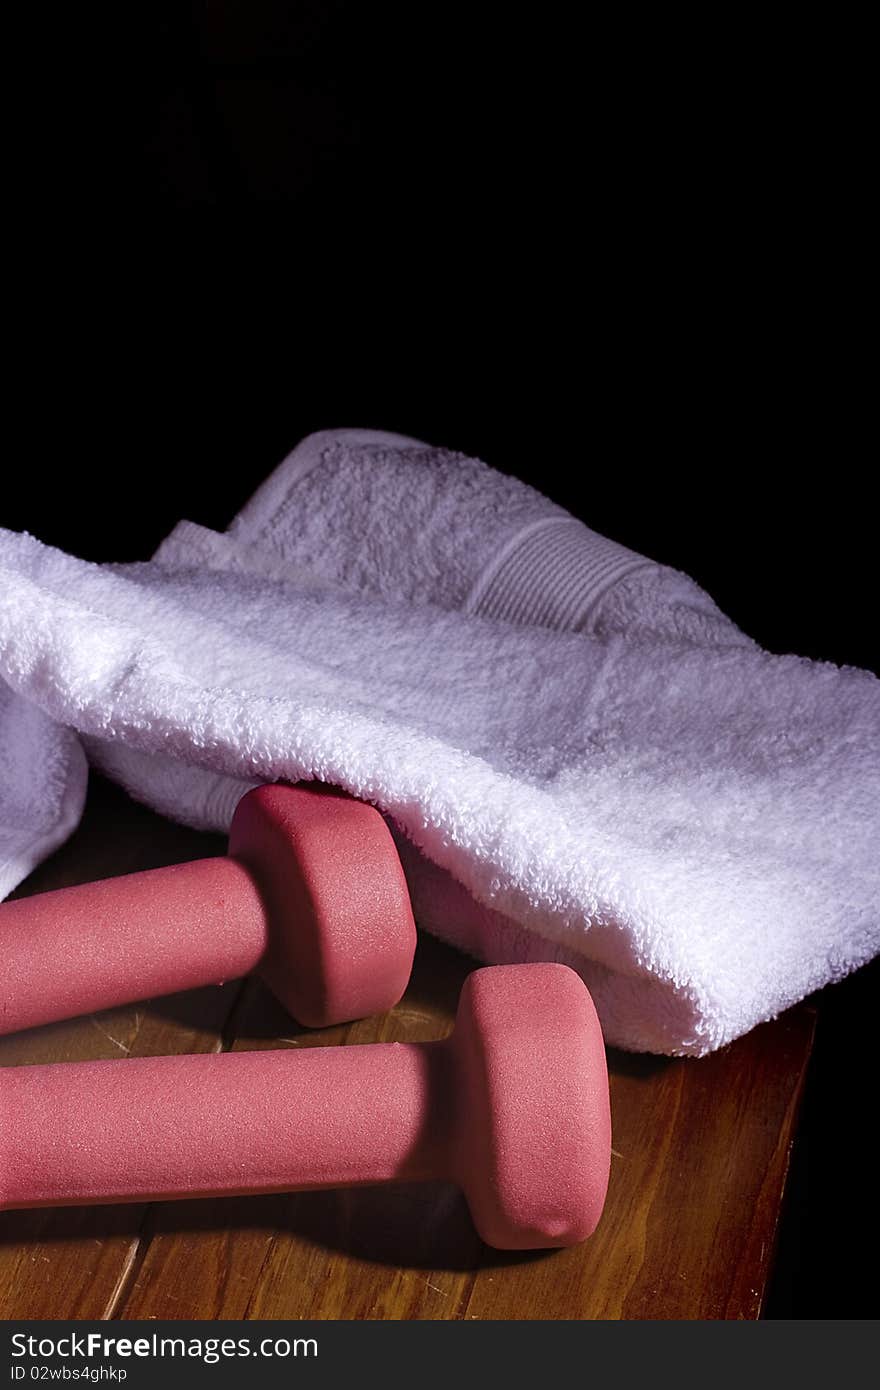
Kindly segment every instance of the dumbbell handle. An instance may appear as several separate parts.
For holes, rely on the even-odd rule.
[[[0,1033],[4,1034],[69,1017],[241,976],[253,970],[266,951],[269,927],[263,900],[248,869],[232,857],[216,857],[104,880],[21,899],[0,905]]]
[[[453,1177],[452,1046],[442,1042],[303,1049],[38,1065],[0,1070],[0,1209],[44,1206],[176,1199]]]

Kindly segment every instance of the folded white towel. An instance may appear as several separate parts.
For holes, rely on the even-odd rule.
[[[399,435],[361,430],[322,431],[305,439],[261,486],[222,538],[183,524],[162,547],[158,557],[179,562],[199,552],[207,564],[277,574],[284,565],[299,583],[305,574],[389,599],[432,604],[478,616],[576,631],[664,635],[705,642],[749,641],[688,576],[655,563],[594,532],[533,489],[470,458]]]
[[[763,653],[729,622],[691,580],[598,537],[529,489],[463,457],[395,437],[347,431],[311,437],[263,486],[223,537],[184,522],[148,565],[89,566],[23,537],[0,532],[0,674],[19,700],[84,736],[92,760],[158,809],[194,824],[225,829],[241,791],[258,780],[321,777],[377,802],[399,829],[418,916],[424,926],[490,960],[561,958],[576,964],[593,991],[609,1041],[631,1048],[700,1055],[874,956],[880,943],[877,835],[880,794],[880,683],[868,673]],[[0,819],[15,805],[3,790]]]

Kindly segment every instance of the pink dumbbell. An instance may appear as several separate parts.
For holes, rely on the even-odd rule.
[[[457,1181],[465,1190],[477,1230],[487,1243],[503,1249],[523,1249],[571,1245],[592,1234],[603,1208],[610,1166],[610,1122],[607,1075],[601,1030],[589,994],[578,974],[561,964],[480,968],[468,977],[462,993],[454,1035],[445,1041],[38,1065],[0,1070],[0,1208],[175,1199],[435,1179]]]
[[[0,907],[0,1034],[223,980],[256,970],[294,1017],[313,1028],[343,1022],[390,1008],[399,1000],[410,976],[416,935],[405,877],[389,830],[376,808],[320,784],[270,785],[248,792],[237,805],[230,832],[229,855],[147,871],[17,900]]]

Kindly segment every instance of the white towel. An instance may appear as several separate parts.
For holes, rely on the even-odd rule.
[[[880,784],[880,682],[866,672],[761,652],[688,579],[598,536],[531,490],[469,459],[398,437],[341,430],[311,437],[275,472],[222,537],[183,522],[148,565],[96,567],[48,549],[29,537],[0,532],[0,671],[19,719],[35,706],[46,728],[76,729],[95,763],[157,809],[195,825],[226,829],[241,792],[258,780],[320,777],[376,802],[397,827],[420,923],[487,960],[563,958],[578,967],[594,994],[609,1042],[630,1048],[701,1055],[874,956],[880,943],[877,837]],[[0,821],[14,822],[43,774],[33,758],[28,795],[3,788]],[[3,754],[13,783],[29,775]]]
[[[66,840],[79,823],[85,800],[87,781],[87,762],[77,734],[47,716],[36,703],[18,696],[0,678],[0,899],[6,896],[32,869]]]

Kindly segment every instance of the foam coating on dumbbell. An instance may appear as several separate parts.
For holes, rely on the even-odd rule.
[[[0,905],[0,1032],[7,1033],[66,1018],[235,978],[256,970],[295,1018],[313,1028],[341,1023],[386,1010],[399,1000],[409,977],[417,936],[405,877],[391,833],[376,807],[314,782],[293,787],[274,783],[251,790],[238,804],[231,827],[229,854],[66,888]]]
[[[296,786],[265,785],[247,794],[238,805],[230,832],[229,854],[249,868],[260,888],[270,925],[266,950],[259,972],[293,1016],[308,1026],[319,1027],[383,1012],[399,1000],[409,980],[417,936],[405,876],[391,833],[377,809],[327,786],[315,783]]]
[[[250,972],[266,953],[269,930],[265,906],[250,871],[242,864],[223,856],[83,884],[19,899],[0,905],[0,1032],[7,1033],[131,1002],[224,981]]]
[[[86,1062],[0,1070],[0,1207],[135,1201],[435,1179],[457,1181],[465,1191],[477,1229],[487,1243],[511,1250],[571,1245],[592,1233],[601,1213],[608,1182],[611,1138],[606,1065],[601,1032],[588,992],[579,977],[563,965],[488,967],[473,972],[463,988],[455,1032],[446,1041]]]

